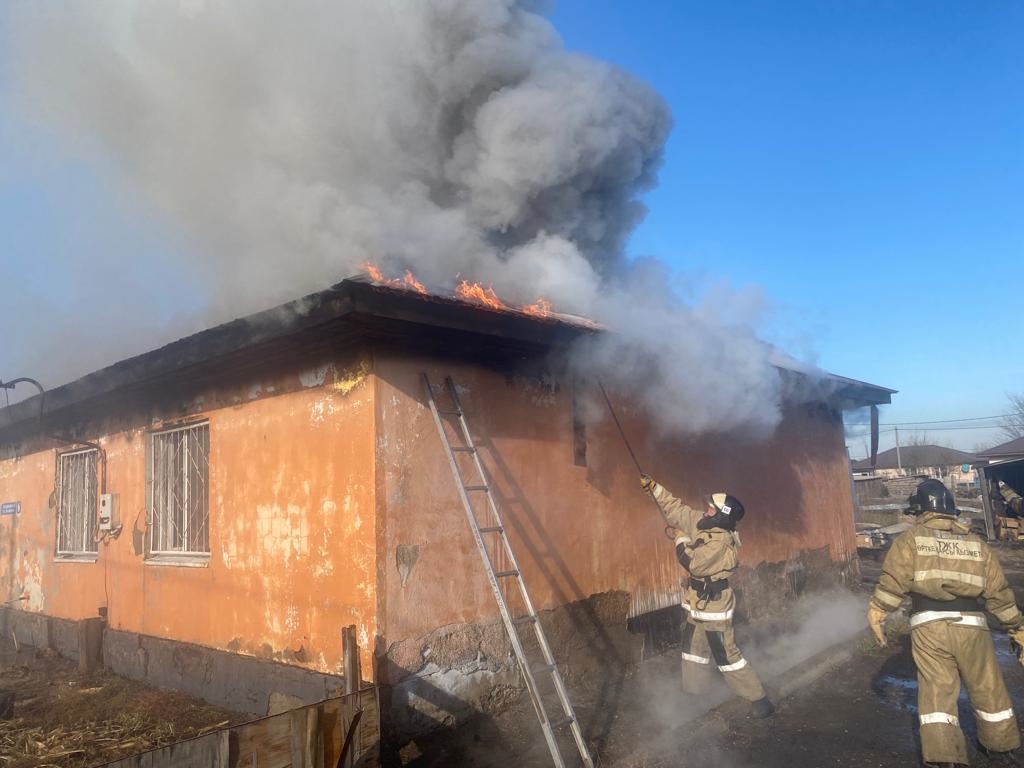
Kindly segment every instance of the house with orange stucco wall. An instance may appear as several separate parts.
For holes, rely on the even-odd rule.
[[[473,710],[501,707],[519,689],[518,672],[424,392],[424,373],[438,387],[454,382],[535,607],[541,611],[568,679],[585,678],[587,669],[638,661],[647,618],[675,608],[680,573],[660,518],[640,489],[614,421],[579,406],[594,388],[563,363],[566,351],[582,337],[604,332],[585,322],[506,311],[359,280],[350,280],[290,304],[207,330],[0,410],[0,629],[27,642],[75,654],[74,622],[103,617],[103,662],[119,673],[186,690],[236,710],[262,713],[274,692],[316,701],[341,682],[341,629],[355,625],[364,677],[386,690],[385,717],[414,729],[455,720]],[[743,525],[744,567],[734,580],[748,619],[857,573],[852,497],[841,410],[889,401],[892,390],[832,376],[822,395],[791,398],[775,433],[754,445],[721,434],[690,441],[660,436],[625,392],[614,393],[623,427],[649,457],[648,471],[685,500],[718,485],[751,502]]]

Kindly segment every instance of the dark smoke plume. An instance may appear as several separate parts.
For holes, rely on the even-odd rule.
[[[650,87],[611,65],[566,51],[549,22],[530,3],[511,0],[179,0],[121,0],[108,2],[40,0],[9,4],[1,17],[0,42],[9,66],[0,97],[17,104],[23,115],[58,134],[72,153],[113,169],[124,193],[179,240],[181,283],[202,286],[205,309],[186,313],[170,328],[146,319],[151,286],[138,285],[115,310],[88,312],[88,339],[75,357],[39,355],[63,329],[82,326],[57,310],[42,323],[6,329],[21,342],[0,353],[0,376],[27,369],[54,384],[180,335],[320,289],[356,271],[367,259],[394,273],[409,267],[428,285],[451,285],[456,276],[489,283],[513,303],[548,298],[558,310],[588,315],[607,323],[618,335],[590,357],[615,385],[642,390],[668,429],[690,431],[748,426],[767,431],[777,421],[778,378],[740,311],[685,307],[649,277],[665,270],[625,258],[626,240],[645,212],[638,197],[654,184],[671,120],[666,104]],[[129,266],[101,256],[79,285],[79,295],[99,296],[109,278]],[[124,318],[139,315],[132,329],[150,329],[125,340]],[[664,410],[667,395],[681,407]]]

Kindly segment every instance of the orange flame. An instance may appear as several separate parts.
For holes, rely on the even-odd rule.
[[[378,267],[367,262],[360,265],[363,270],[367,273],[374,282],[391,287],[409,289],[425,295],[429,293],[425,286],[416,279],[410,270],[406,269],[404,279],[386,278]]]
[[[457,287],[455,293],[461,298],[480,303],[495,309],[507,309],[506,305],[497,297],[492,287],[483,288],[479,283],[469,283],[463,279]]]
[[[422,294],[427,296],[428,292],[424,285],[417,280],[408,268],[405,272],[404,285]]]
[[[458,298],[499,310],[511,309],[500,300],[492,286],[485,287],[477,283],[470,283],[463,278],[454,291]],[[381,269],[367,261],[360,265],[374,283],[404,290],[411,290],[423,295],[430,295],[428,290],[407,268],[402,279],[385,277]],[[522,306],[519,311],[534,317],[550,317],[552,313],[552,304],[548,299],[539,298],[532,304]]]
[[[539,317],[550,317],[552,308],[551,302],[543,298],[538,298],[537,302],[522,307],[521,311],[529,315]]]
[[[379,268],[367,262],[360,265],[362,269],[366,271],[369,276],[376,282],[383,283],[390,283],[383,275]]]

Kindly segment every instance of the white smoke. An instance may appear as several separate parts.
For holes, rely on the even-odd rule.
[[[737,297],[703,309],[687,309],[661,286],[651,288],[651,268],[624,258],[626,240],[645,212],[637,197],[653,185],[672,118],[652,88],[608,64],[567,52],[549,22],[526,0],[181,0],[35,1],[7,5],[0,34],[9,70],[0,98],[18,103],[24,114],[58,132],[72,151],[113,165],[126,190],[182,241],[180,270],[209,292],[209,310],[195,315],[196,328],[249,313],[331,285],[369,260],[395,273],[408,266],[428,285],[451,285],[456,275],[491,284],[510,301],[528,302],[544,295],[558,310],[593,316],[619,333],[593,356],[613,386],[635,391],[642,382],[669,429],[772,427],[777,419],[778,383],[765,350],[736,311]],[[106,365],[124,344],[101,344],[109,330],[92,327],[94,357],[77,374]],[[56,366],[29,355],[0,361],[0,375],[21,365]],[[169,339],[154,333],[134,340],[141,352]],[[137,307],[119,307],[120,316],[145,308],[147,292],[140,286]],[[60,312],[48,319],[51,335],[60,336]],[[99,290],[98,278],[81,288]],[[679,407],[666,412],[666,397]]]
[[[855,640],[865,633],[866,597],[840,588],[805,596],[777,616],[774,624],[763,623],[752,636],[741,636],[739,641],[742,652],[762,681],[768,695],[783,713],[790,706],[789,697],[798,697],[848,653],[852,652]],[[688,752],[693,764],[704,764],[726,768],[748,768],[748,763],[730,751],[721,741],[712,739],[693,745],[693,738],[702,729],[697,719],[727,701],[739,701],[718,672],[711,676],[708,689],[699,696],[682,691],[678,649],[646,663],[639,673],[638,683],[641,687],[637,698],[644,705],[625,716],[642,718],[637,725],[629,721],[620,726],[634,738],[639,731],[641,742],[649,729],[651,735],[637,761],[626,765],[661,766],[665,755],[677,755],[682,741],[692,750],[701,750],[700,760],[694,751]]]

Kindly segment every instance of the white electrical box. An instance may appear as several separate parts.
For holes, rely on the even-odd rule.
[[[102,531],[109,531],[113,529],[114,509],[114,495],[108,493],[99,495],[99,501],[98,528]]]

